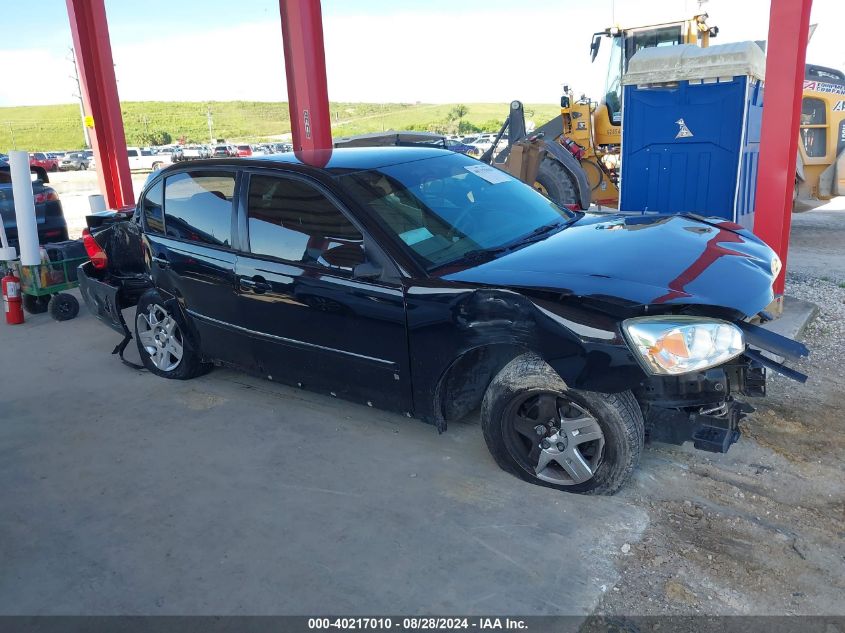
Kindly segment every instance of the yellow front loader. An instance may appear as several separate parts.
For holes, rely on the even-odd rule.
[[[604,40],[609,40],[610,52],[604,94],[598,103],[585,96],[575,99],[572,91],[566,86],[561,101],[561,115],[534,130],[530,137],[526,136],[521,104],[517,101],[512,103],[509,119],[503,126],[499,136],[509,131],[507,148],[495,157],[496,144],[480,159],[492,164],[499,163],[504,168],[524,179],[560,205],[588,208],[590,202],[603,206],[617,207],[619,194],[618,185],[622,116],[621,100],[622,92],[621,80],[630,59],[638,50],[648,47],[694,44],[704,47],[709,45],[710,38],[716,36],[719,30],[706,24],[707,14],[701,14],[685,20],[632,28],[611,27],[593,35],[590,48],[593,62]],[[518,163],[530,151],[542,154],[535,170],[525,168]],[[530,141],[532,145],[516,153],[512,152],[513,147]]]
[[[799,151],[796,174],[794,208],[799,211],[806,207],[802,204],[810,200],[827,200],[835,196],[845,195],[845,73],[836,69],[806,64],[799,137]]]

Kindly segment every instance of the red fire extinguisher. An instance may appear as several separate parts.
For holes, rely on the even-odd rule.
[[[24,323],[24,315],[22,307],[20,280],[15,276],[14,272],[10,270],[5,277],[2,278],[2,295],[6,320],[6,324],[20,324]]]

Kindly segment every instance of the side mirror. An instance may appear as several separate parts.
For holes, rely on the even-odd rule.
[[[361,279],[375,279],[381,277],[383,270],[382,266],[368,260],[356,265],[353,269],[353,277]]]
[[[596,58],[600,48],[601,40],[603,35],[598,33],[593,35],[593,38],[591,42],[590,48],[591,62],[594,62]]]

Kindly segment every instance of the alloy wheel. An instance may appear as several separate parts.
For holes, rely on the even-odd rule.
[[[532,392],[516,397],[508,406],[504,414],[504,439],[509,452],[525,470],[544,481],[558,485],[572,485],[584,483],[592,478],[602,461],[605,442],[604,434],[596,418],[583,407],[560,393],[546,392]]]
[[[175,319],[161,306],[157,304],[150,304],[146,312],[142,312],[137,315],[136,322],[138,337],[142,346],[149,356],[155,367],[164,372],[172,371],[177,368],[183,357],[183,339],[181,331]]]

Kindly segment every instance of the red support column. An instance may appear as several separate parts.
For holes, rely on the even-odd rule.
[[[285,60],[287,85],[294,151],[305,156],[314,157],[312,150],[330,150],[332,146],[331,126],[326,74],[324,46],[320,0],[279,0]]]
[[[91,139],[97,166],[99,185],[109,208],[117,208],[134,204],[134,196],[127,155],[125,137],[104,4],[104,0],[66,0],[86,112],[93,118],[94,125],[91,131]]]
[[[776,251],[783,263],[783,269],[773,286],[776,296],[783,293],[789,241],[803,84],[810,15],[812,0],[771,0],[767,50],[767,63],[755,209],[754,232]]]

